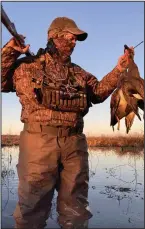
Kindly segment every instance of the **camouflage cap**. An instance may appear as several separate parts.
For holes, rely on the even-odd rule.
[[[77,36],[77,40],[79,41],[83,41],[87,38],[88,34],[82,30],[80,30],[76,24],[72,19],[65,17],[58,17],[54,19],[51,24],[48,30],[48,33],[53,30],[58,29],[61,31],[68,32],[69,32]]]

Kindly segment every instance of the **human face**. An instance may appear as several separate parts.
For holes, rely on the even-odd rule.
[[[69,41],[75,45],[76,45],[77,37],[73,34],[69,33],[65,33],[67,34],[64,34],[64,38]]]
[[[74,35],[70,33],[66,32],[65,33],[60,35],[60,36],[57,37],[59,38],[54,39],[54,43],[55,43],[57,49],[58,49],[61,54],[61,55],[70,56],[72,53],[76,44],[77,37]]]

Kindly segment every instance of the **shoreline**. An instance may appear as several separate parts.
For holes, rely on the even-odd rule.
[[[140,135],[124,136],[113,136],[109,135],[95,136],[86,136],[87,141],[88,145],[88,147],[144,147],[144,135],[142,134],[138,134]],[[14,146],[19,146],[19,135],[1,135],[1,147]]]

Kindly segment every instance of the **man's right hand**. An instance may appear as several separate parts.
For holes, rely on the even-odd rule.
[[[24,39],[26,38],[22,35],[20,35],[21,39],[21,44],[20,46],[20,42],[18,42],[13,36],[11,39],[6,45],[5,47],[10,47],[14,48],[14,49],[22,54],[24,54],[28,52],[30,45],[26,45],[25,47],[24,42],[25,44]]]
[[[130,49],[125,49],[125,53],[119,58],[117,65],[117,67],[120,71],[121,72],[125,71],[129,66],[130,62],[131,64],[134,58],[135,53],[134,52],[134,48],[132,47],[128,48]]]

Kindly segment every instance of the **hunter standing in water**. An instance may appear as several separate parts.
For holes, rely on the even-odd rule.
[[[58,222],[62,229],[87,228],[88,220],[93,216],[89,210],[88,195],[89,169],[88,164],[88,150],[86,138],[83,132],[84,123],[83,118],[88,112],[90,107],[94,104],[101,103],[107,99],[116,88],[122,72],[127,69],[130,61],[134,54],[132,49],[126,50],[117,63],[116,67],[100,81],[94,76],[86,71],[76,64],[71,62],[71,55],[78,41],[84,41],[87,37],[87,33],[79,29],[73,20],[66,17],[57,17],[51,24],[48,30],[48,40],[45,50],[40,49],[35,56],[20,58],[20,55],[26,53],[29,49],[29,44],[24,48],[19,47],[14,37],[2,48],[2,92],[16,92],[22,106],[21,120],[24,124],[24,127],[20,134],[20,147],[17,168],[19,180],[18,193],[19,200],[14,213],[15,223],[15,228],[37,228],[41,229],[45,227],[51,208],[51,204],[55,189],[58,193],[57,202]]]

